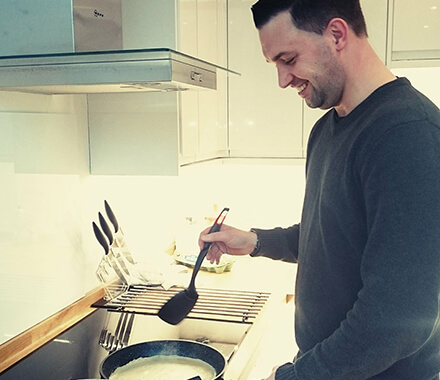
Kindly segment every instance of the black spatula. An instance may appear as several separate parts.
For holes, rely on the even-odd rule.
[[[203,248],[200,252],[195,263],[190,283],[188,288],[178,293],[165,303],[159,311],[158,316],[164,321],[170,324],[175,325],[181,322],[193,308],[198,298],[198,294],[195,287],[195,278],[208,251],[212,243],[205,243]],[[208,233],[211,233],[219,231],[230,208],[224,208],[215,221]]]

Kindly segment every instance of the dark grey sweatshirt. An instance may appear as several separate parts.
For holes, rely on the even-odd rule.
[[[439,308],[440,282],[440,113],[436,106],[413,88],[407,79],[400,78],[379,88],[344,118],[339,118],[333,109],[317,122],[310,136],[306,168],[306,192],[301,223],[286,229],[257,230],[261,247],[257,255],[298,263],[296,286],[295,332],[300,353],[296,363],[286,363],[277,370],[275,379],[308,380],[358,380],[369,379],[424,380],[437,378],[440,371],[440,331]]]

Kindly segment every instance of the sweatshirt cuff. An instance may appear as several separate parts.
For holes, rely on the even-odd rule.
[[[272,230],[261,229],[257,228],[252,228],[249,230],[257,234],[257,244],[254,250],[250,255],[252,257],[256,257],[265,256],[264,252],[267,252],[267,248],[271,247],[273,249],[274,245],[276,247],[280,237],[276,234],[274,234]]]

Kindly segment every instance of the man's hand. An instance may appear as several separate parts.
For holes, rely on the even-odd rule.
[[[199,239],[199,245],[202,249],[205,242],[213,242],[206,257],[212,263],[218,263],[223,253],[227,253],[231,255],[247,255],[252,253],[257,243],[257,236],[254,232],[237,229],[223,224],[219,232],[208,234],[210,227],[201,232]]]

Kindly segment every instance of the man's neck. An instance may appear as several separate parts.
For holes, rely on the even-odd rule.
[[[367,39],[359,39],[356,44],[355,49],[350,49],[343,58],[346,63],[346,85],[344,91],[343,96],[339,105],[335,107],[338,115],[342,117],[347,115],[378,88],[389,82],[397,79],[388,68],[383,63],[374,51]]]

